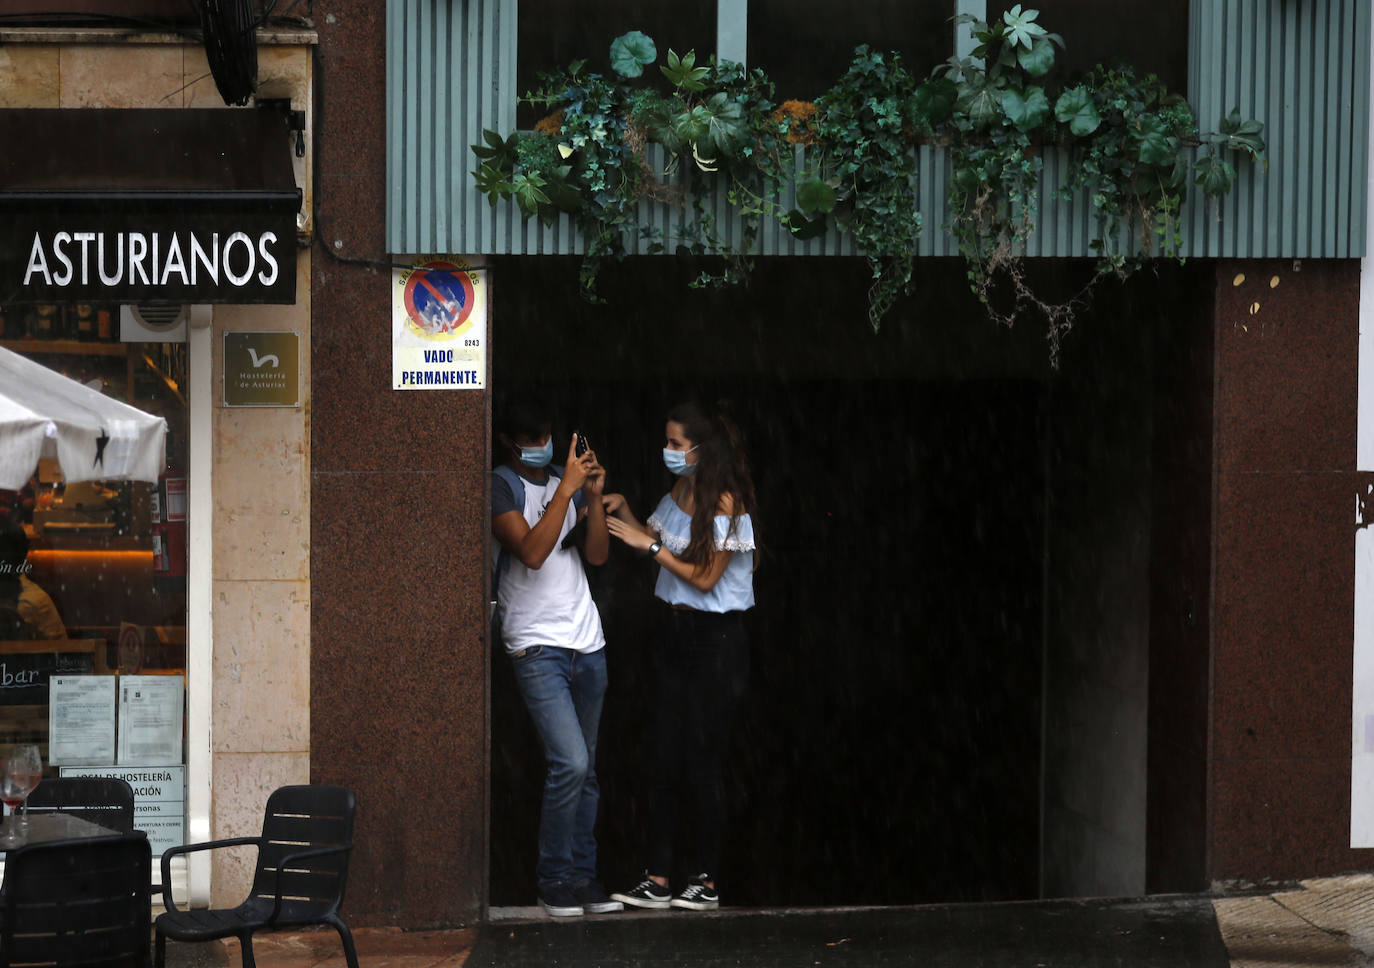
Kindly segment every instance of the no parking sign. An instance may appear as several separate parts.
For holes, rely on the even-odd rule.
[[[482,389],[485,385],[487,319],[485,271],[456,256],[425,256],[405,270],[393,270],[393,389]]]

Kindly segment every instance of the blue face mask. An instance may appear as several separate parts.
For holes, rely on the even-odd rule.
[[[681,451],[664,448],[663,457],[665,465],[670,472],[677,476],[690,476],[696,469],[697,465],[693,463],[689,464],[686,459],[687,455],[698,448],[694,446],[686,451]]]
[[[520,447],[520,460],[525,466],[536,469],[545,467],[550,464],[553,456],[553,445],[551,436],[543,445],[534,447]]]

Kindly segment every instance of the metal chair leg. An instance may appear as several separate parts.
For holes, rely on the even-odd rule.
[[[243,968],[256,968],[252,942],[252,931],[244,931],[239,936],[241,944],[242,962]]]
[[[330,919],[340,936],[348,968],[359,968],[353,937],[349,928],[339,917],[335,916]]]

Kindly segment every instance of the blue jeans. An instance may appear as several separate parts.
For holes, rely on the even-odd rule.
[[[539,858],[535,874],[541,889],[564,883],[576,884],[595,878],[597,861],[594,830],[598,809],[599,787],[595,771],[595,757],[599,722],[607,680],[604,648],[588,654],[551,646],[534,646],[512,656],[517,684],[543,745],[547,768],[539,826]]]

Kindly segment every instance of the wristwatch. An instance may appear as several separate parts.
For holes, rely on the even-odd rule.
[[[662,544],[658,541],[653,541],[648,550],[650,557],[656,557],[658,553],[662,550]]]

